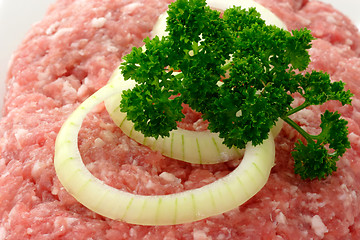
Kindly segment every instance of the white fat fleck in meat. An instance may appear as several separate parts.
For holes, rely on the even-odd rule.
[[[138,8],[142,7],[143,5],[142,3],[136,2],[138,3],[134,2],[136,3],[131,3],[125,6],[124,6],[123,10],[124,14],[131,14]]]
[[[72,224],[73,223],[77,221],[77,219],[69,217],[68,217],[59,216],[55,218],[54,225],[55,229],[60,229],[60,231],[63,231],[71,226]]]
[[[165,180],[169,182],[181,182],[181,179],[178,178],[174,175],[170,173],[166,172],[161,172],[163,173],[159,174],[159,178],[160,177]]]
[[[298,186],[297,186],[293,185],[295,186],[290,186],[290,190],[289,188],[290,191],[289,191],[291,195],[297,195],[297,191],[299,190]]]
[[[54,185],[51,189],[51,194],[55,196],[58,195],[59,191],[59,188],[58,187],[54,187]]]
[[[93,18],[91,22],[91,26],[95,28],[102,28],[104,26],[106,22],[106,18],[102,17],[98,18]]]
[[[108,45],[107,47],[107,51],[113,53],[115,53],[119,51],[119,48],[116,47],[112,45]]]
[[[40,161],[36,161],[33,166],[31,171],[31,175],[33,178],[37,178],[40,177],[41,173],[45,166],[44,166],[45,164],[44,163]]]
[[[94,147],[101,148],[105,145],[105,142],[100,138],[96,138],[94,141]]]
[[[64,34],[68,33],[72,33],[73,32],[73,28],[71,27],[67,27],[65,28],[61,28],[56,31],[51,37],[55,39],[57,38],[61,38]]]
[[[203,121],[204,120],[200,119],[198,120],[193,124],[194,128],[196,131],[200,131],[203,130],[204,126],[203,125]]]
[[[327,21],[331,23],[336,24],[337,22],[337,20],[334,15],[327,15],[326,17],[326,21]]]
[[[360,119],[360,112],[358,111],[354,111],[351,117],[353,119],[355,120],[353,121],[359,121]]]
[[[79,40],[72,42],[70,46],[71,48],[76,49],[76,51],[79,55],[84,56],[85,54],[84,48],[86,48],[86,46],[89,42],[89,40],[87,39],[79,39]]]
[[[218,235],[217,234],[216,240],[222,240],[227,239],[225,234],[221,233]]]
[[[27,228],[26,232],[29,236],[30,235],[35,231],[31,228]]]
[[[344,206],[351,206],[354,202],[358,202],[356,200],[356,194],[354,198],[353,191],[352,191],[349,190],[346,184],[342,184],[340,187],[343,192],[343,193],[338,195],[339,202],[340,200]],[[357,183],[352,183],[355,184]]]
[[[25,140],[26,137],[30,134],[28,130],[20,128],[16,130],[15,134],[14,134],[18,144],[18,149],[21,149]]]
[[[129,232],[131,238],[132,237],[136,237],[137,235],[137,231],[133,228],[131,228]]]
[[[313,193],[307,192],[306,195],[308,198],[309,199],[316,200],[321,198],[321,195],[317,193]]]
[[[117,147],[122,150],[122,151],[127,152],[130,150],[130,146],[124,141],[122,141]],[[136,161],[136,159],[133,160]]]
[[[107,130],[114,131],[112,130],[117,129],[117,127],[110,123],[102,122],[100,122],[99,125],[100,128]]]
[[[318,215],[316,215],[311,218],[311,226],[315,233],[318,237],[323,238],[325,233],[329,232],[328,231],[328,228],[326,226],[323,222],[320,216]]]
[[[77,91],[77,96],[78,98],[82,98],[86,97],[89,91],[89,89],[86,85],[82,84],[84,85],[81,85]]]
[[[0,240],[5,240],[6,238],[7,232],[6,234],[6,229],[4,227],[0,227]]]
[[[39,69],[39,72],[37,74],[38,83],[39,85],[46,84],[46,83],[50,77],[50,72],[48,68],[44,70]]]
[[[149,180],[146,184],[145,188],[146,187],[148,189],[154,189],[156,186],[153,181]]]
[[[106,142],[113,142],[115,140],[116,136],[115,134],[108,130],[104,130],[100,132],[100,135],[101,139],[105,141]]]
[[[230,160],[226,162],[227,165],[232,168],[236,168],[240,164],[242,159],[233,159],[235,160]]]
[[[51,35],[55,33],[57,29],[60,25],[60,23],[61,22],[57,21],[55,22],[48,27],[45,32],[47,35]]]
[[[192,234],[193,235],[193,239],[196,240],[211,240],[212,238],[212,237],[207,235],[207,233],[203,230],[199,230],[195,229]]]
[[[355,99],[355,97],[352,101],[352,105],[356,111],[353,112],[355,113],[359,113],[360,109],[360,99]]]
[[[286,224],[287,220],[286,221],[286,217],[281,211],[276,215],[276,219],[275,219],[277,223],[282,224]]]
[[[350,39],[346,39],[345,42],[345,44],[349,45],[349,46],[353,44],[353,41]]]
[[[108,12],[105,16],[105,18],[110,19],[112,17],[112,13],[110,12]]]
[[[85,77],[83,81],[83,85],[90,85],[91,84],[91,80],[87,77]]]

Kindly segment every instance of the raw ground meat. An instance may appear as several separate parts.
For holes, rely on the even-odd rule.
[[[104,218],[88,210],[72,198],[63,188],[57,178],[53,167],[54,144],[57,133],[67,116],[87,97],[106,83],[122,56],[130,51],[133,46],[140,46],[143,38],[148,36],[159,14],[165,11],[170,0],[58,0],[49,10],[44,19],[33,27],[13,56],[7,79],[7,92],[0,127],[0,240],[39,239],[209,239],[217,240],[234,239],[360,239],[360,127],[360,37],[354,25],[343,15],[328,5],[316,1],[298,0],[257,0],[277,14],[291,29],[308,27],[316,38],[310,51],[312,61],[310,68],[329,72],[333,80],[344,80],[355,95],[352,106],[341,107],[332,102],[323,106],[309,108],[297,114],[296,121],[310,132],[318,132],[319,112],[324,109],[337,110],[349,121],[351,148],[338,163],[338,171],[323,181],[304,181],[293,173],[293,161],[290,154],[298,135],[286,124],[276,140],[276,164],[265,187],[254,197],[242,206],[224,214],[193,223],[174,226],[153,227],[132,225]],[[124,135],[111,121],[102,105],[87,117],[79,135],[79,147],[88,168],[96,176],[114,187],[141,194],[164,194],[202,186],[222,177],[235,168],[239,160],[211,166],[198,166],[171,160],[136,143]]]

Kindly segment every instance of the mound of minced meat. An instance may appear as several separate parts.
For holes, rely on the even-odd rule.
[[[309,28],[317,39],[312,42],[310,69],[328,71],[333,81],[342,80],[354,94],[352,106],[341,107],[338,103],[331,102],[323,106],[312,107],[296,114],[296,121],[310,133],[319,132],[319,113],[325,109],[338,110],[349,123],[349,136],[351,147],[338,163],[338,171],[324,180],[303,181],[293,170],[293,162],[290,152],[299,136],[293,129],[285,125],[276,140],[276,164],[265,187],[254,197],[243,205],[226,213],[197,222],[173,226],[142,226],[111,220],[98,215],[78,203],[62,186],[56,176],[53,164],[55,138],[62,124],[72,111],[85,99],[106,83],[123,56],[134,46],[141,46],[144,38],[149,36],[157,17],[166,10],[170,0],[59,0],[51,6],[43,20],[32,27],[12,58],[6,81],[7,89],[0,127],[0,240],[37,239],[195,239],[199,240],[252,239],[360,239],[360,35],[349,19],[328,5],[317,1],[297,0],[257,0],[270,9],[287,24],[289,29]],[[79,148],[87,167],[95,176],[114,187],[135,193],[148,195],[173,193],[202,186],[226,175],[238,165],[240,160],[236,159],[226,163],[206,166],[185,163],[170,159],[139,144],[125,136],[109,117],[103,105],[99,105],[85,120],[79,135]],[[201,119],[197,114],[187,110],[189,123],[182,123],[190,129],[196,129]]]

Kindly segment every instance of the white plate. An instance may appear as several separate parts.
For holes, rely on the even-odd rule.
[[[24,36],[33,23],[40,20],[48,7],[54,0],[0,0],[0,74],[0,110],[2,107],[4,92],[4,83],[8,66],[8,63],[12,53],[24,37]],[[323,1],[331,4],[346,14],[360,27],[360,15],[355,11],[360,9],[360,1],[356,0],[323,0]],[[0,112],[0,118],[1,116],[1,110]]]

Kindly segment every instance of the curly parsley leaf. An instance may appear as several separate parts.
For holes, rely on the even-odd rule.
[[[133,78],[137,83],[133,90],[124,92],[121,104],[122,111],[127,112],[128,119],[135,123],[135,129],[143,132],[145,136],[168,136],[170,130],[174,129],[183,117],[181,104],[185,103],[195,110],[201,112],[204,119],[209,120],[209,130],[220,134],[227,146],[242,148],[250,141],[255,145],[261,144],[268,136],[270,130],[280,118],[296,129],[305,138],[306,142],[298,141],[292,155],[295,161],[295,171],[303,178],[324,178],[336,170],[336,162],[350,146],[347,136],[347,122],[337,113],[325,112],[321,119],[321,133],[316,136],[310,135],[292,120],[289,116],[311,105],[320,105],[330,100],[340,101],[343,105],[351,103],[352,92],[344,90],[345,86],[344,82],[331,82],[328,74],[320,71],[305,72],[310,62],[309,51],[313,38],[309,30],[301,29],[290,32],[265,23],[254,7],[247,10],[238,7],[228,8],[223,14],[206,6],[205,0],[178,0],[169,5],[167,28],[169,35],[161,38],[145,39],[145,49],[136,48],[124,58],[121,69],[125,79]],[[299,94],[305,99],[301,105],[293,107],[295,93]],[[174,70],[182,72],[175,75]]]
[[[326,177],[331,174],[337,169],[336,164],[338,158],[329,154],[327,149],[322,145],[315,142],[311,142],[306,145],[301,141],[296,143],[294,150],[292,154],[295,160],[294,169],[295,173],[300,175],[302,179],[316,179],[314,178],[322,179]]]
[[[322,130],[320,134],[315,136],[309,136],[307,140],[307,146],[299,140],[296,145],[292,154],[295,160],[295,173],[300,174],[303,179],[309,178],[312,179],[318,178],[319,179],[325,178],[337,169],[336,163],[345,152],[347,148],[350,148],[350,143],[347,137],[348,133],[347,127],[347,123],[344,119],[340,119],[341,115],[336,112],[334,113],[326,110],[324,114],[321,117],[321,122],[320,126]],[[329,152],[331,148],[332,152]]]

